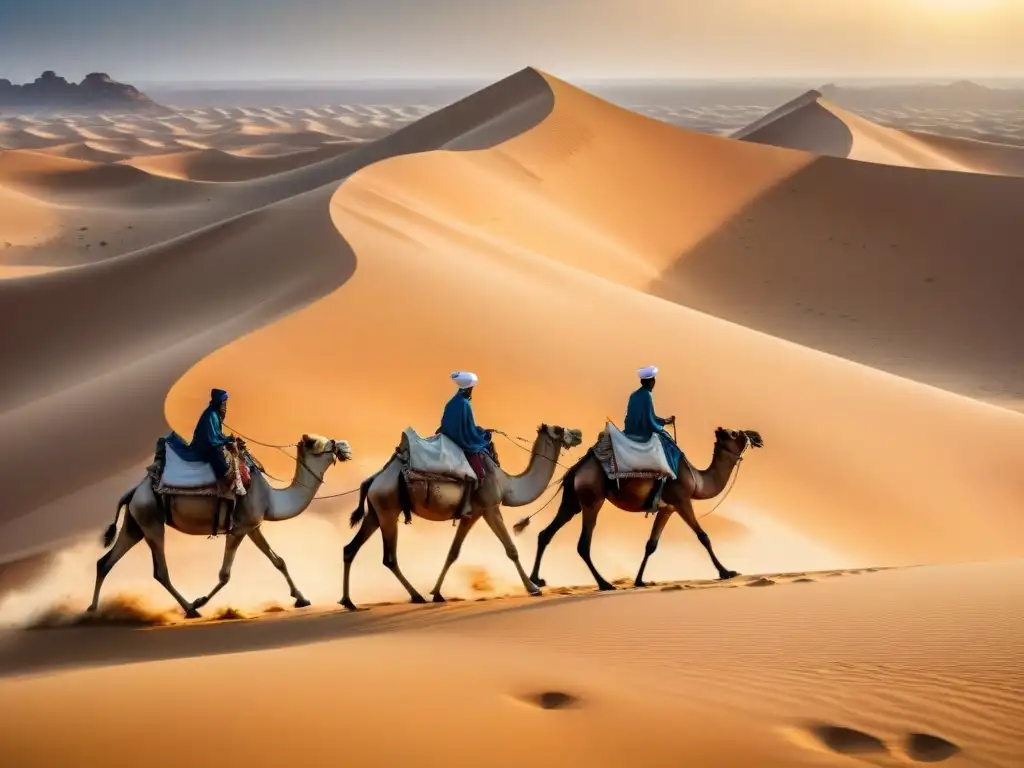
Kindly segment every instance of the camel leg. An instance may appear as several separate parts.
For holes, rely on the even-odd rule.
[[[227,533],[225,541],[225,547],[222,565],[218,578],[218,582],[215,586],[207,595],[197,598],[191,605],[193,609],[197,610],[205,606],[230,580],[232,565],[238,548],[242,542],[244,535],[239,535],[235,533]]]
[[[564,495],[555,518],[551,523],[538,534],[538,542],[534,565],[529,579],[540,588],[548,585],[544,579],[540,578],[539,569],[544,552],[559,530],[579,513],[581,509],[578,498],[574,495]]]
[[[431,592],[435,603],[446,602],[441,592],[442,585],[448,571],[453,563],[458,559],[464,539],[479,517],[471,514],[470,516],[460,518],[458,527],[444,565],[436,583]]]
[[[601,498],[595,500],[591,506],[584,506],[583,513],[582,528],[580,538],[578,542],[577,551],[591,572],[601,591],[609,591],[617,589],[613,585],[605,580],[597,570],[591,559],[591,547],[593,532],[596,526],[598,515],[605,499]]]
[[[343,587],[343,598],[338,602],[349,610],[356,610],[356,605],[350,600],[350,573],[352,564],[357,554],[363,545],[379,528],[379,522],[376,512],[371,508],[364,517],[361,526],[351,541],[343,549],[344,568]]]
[[[667,523],[675,510],[669,506],[664,506],[657,512],[650,536],[645,547],[645,553],[633,586],[640,587],[649,586],[643,580],[643,575],[649,558],[656,551],[660,537]]]
[[[410,595],[412,603],[424,603],[427,601],[415,589],[402,573],[397,562],[398,516],[394,515],[377,513],[383,540],[383,563],[393,573]]]
[[[151,549],[154,569],[154,577],[174,598],[185,612],[186,618],[200,618],[200,614],[174,587],[170,580],[165,554],[164,539],[164,528],[162,524],[152,526],[151,530],[143,530],[146,542]]]
[[[710,557],[722,580],[730,579],[740,574],[724,567],[717,558],[713,550],[710,539],[697,520],[690,501],[685,499],[677,506],[678,513],[694,532],[700,542],[707,551]]]
[[[308,607],[311,603],[301,593],[293,581],[289,573],[284,559],[274,552],[265,538],[260,528],[251,530],[247,535],[260,550],[282,574],[286,580],[290,589],[290,595],[295,601],[294,607],[299,608]]]
[[[117,539],[112,548],[105,553],[96,563],[96,579],[92,604],[86,609],[90,612],[97,610],[101,588],[106,577],[121,558],[144,538],[141,528],[129,511],[125,509],[125,518]]]
[[[495,506],[486,510],[483,515],[486,522],[504,546],[506,554],[513,562],[523,583],[524,587],[531,596],[538,596],[542,594],[540,589],[530,579],[521,565],[517,549],[506,527],[499,507]]]

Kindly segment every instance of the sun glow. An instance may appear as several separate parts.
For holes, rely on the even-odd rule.
[[[919,0],[920,4],[927,9],[967,13],[992,10],[1006,5],[1006,0]]]

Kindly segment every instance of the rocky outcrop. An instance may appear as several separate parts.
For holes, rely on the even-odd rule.
[[[79,83],[70,82],[49,69],[33,82],[20,85],[12,84],[10,80],[0,78],[0,108],[33,109],[114,109],[131,110],[159,108],[150,98],[131,85],[114,81],[106,73],[90,73]]]

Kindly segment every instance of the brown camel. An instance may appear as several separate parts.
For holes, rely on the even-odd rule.
[[[402,574],[397,561],[398,519],[404,513],[408,523],[412,514],[432,522],[451,521],[460,507],[464,485],[458,481],[407,482],[400,459],[396,455],[378,473],[364,481],[360,489],[359,505],[349,518],[352,526],[362,522],[360,529],[343,551],[344,565],[343,597],[339,602],[348,609],[356,610],[350,596],[350,570],[358,551],[379,527],[384,541],[384,562],[409,593],[413,603],[427,602]],[[446,574],[459,555],[462,544],[471,527],[482,517],[502,543],[508,556],[513,562],[528,592],[536,596],[541,592],[528,578],[520,563],[517,550],[505,526],[499,506],[523,506],[536,500],[549,486],[561,451],[580,445],[582,438],[578,430],[541,424],[531,450],[529,465],[521,475],[509,475],[487,456],[485,460],[487,471],[484,481],[471,497],[472,511],[469,516],[461,518],[444,566],[432,591],[433,602],[445,602],[441,589]],[[368,510],[364,511],[364,501],[368,501]]]
[[[557,514],[551,523],[539,533],[536,557],[531,576],[531,581],[541,587],[547,584],[539,575],[542,556],[556,533],[579,512],[583,512],[582,529],[577,550],[591,572],[601,590],[615,590],[614,586],[603,578],[593,564],[590,553],[592,537],[599,513],[606,498],[619,509],[629,512],[643,511],[653,493],[655,480],[643,478],[622,479],[617,482],[609,479],[592,449],[567,472],[562,484],[563,495]],[[761,448],[764,444],[760,434],[754,431],[735,431],[718,427],[715,433],[716,439],[711,464],[706,470],[697,470],[683,457],[677,479],[668,481],[665,485],[642,562],[634,586],[644,587],[643,575],[648,560],[657,548],[659,539],[672,513],[678,513],[691,528],[707,551],[722,580],[732,578],[738,573],[725,568],[716,557],[709,538],[696,518],[691,501],[711,499],[722,493],[747,448]],[[525,526],[525,520],[516,526],[518,531]]]
[[[284,560],[271,549],[260,528],[264,521],[282,521],[296,517],[308,507],[322,483],[324,474],[335,462],[349,460],[352,456],[348,443],[305,434],[297,446],[296,468],[292,483],[285,489],[272,489],[260,471],[253,472],[251,485],[246,495],[240,497],[236,503],[234,527],[226,536],[224,557],[218,583],[210,593],[190,603],[173,587],[169,577],[164,546],[165,524],[189,535],[210,535],[220,500],[214,496],[180,495],[161,496],[154,491],[153,482],[149,476],[119,499],[114,521],[105,534],[104,545],[111,548],[98,560],[93,600],[87,611],[96,611],[103,581],[117,562],[143,538],[151,549],[154,567],[154,576],[176,600],[185,612],[187,618],[199,618],[198,610],[228,583],[235,554],[243,539],[249,537],[286,579],[297,608],[310,605],[293,582]],[[117,520],[122,507],[126,507],[125,521],[115,542]]]

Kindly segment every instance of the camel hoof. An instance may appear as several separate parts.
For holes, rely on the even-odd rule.
[[[300,597],[295,600],[294,607],[297,608],[302,608],[309,607],[312,603],[304,597]]]
[[[188,619],[196,619],[201,618],[200,614],[194,607],[186,611],[185,618]]]
[[[209,601],[209,599],[206,595],[196,599],[191,605],[193,610],[197,610],[205,606]]]
[[[349,610],[354,611],[358,610],[354,603],[350,599],[346,597],[339,601],[339,604]]]
[[[617,589],[615,586],[609,583],[599,584],[599,591],[616,591]]]
[[[651,585],[651,583],[646,582],[639,580],[634,582],[634,588],[643,588],[647,587]]]
[[[547,586],[546,580],[539,578],[531,578],[531,581],[538,587],[542,588]]]
[[[729,570],[719,575],[720,580],[728,580],[736,577],[740,575],[738,572]]]
[[[434,603],[445,603],[447,602],[443,595],[439,593],[434,593],[432,599]]]
[[[88,607],[87,606],[86,612],[89,613],[95,613],[97,609],[98,606],[95,604],[93,604]]]
[[[531,597],[538,597],[543,595],[542,589],[536,588],[538,589],[529,590],[528,593]]]
[[[421,595],[417,594],[412,597],[410,602],[414,604],[424,604],[428,601]]]

